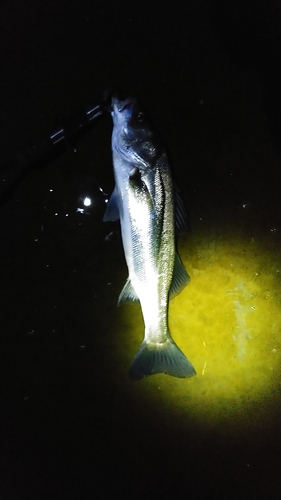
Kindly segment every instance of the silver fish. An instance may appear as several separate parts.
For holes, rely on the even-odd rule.
[[[170,297],[180,292],[190,280],[175,249],[175,224],[174,199],[179,197],[173,186],[168,162],[165,150],[157,134],[154,130],[137,100],[132,97],[122,101],[112,96],[111,111],[113,122],[112,147],[115,183],[115,188],[109,201],[103,221],[120,219],[123,244],[129,275],[118,301],[118,305],[139,299],[145,324],[145,337],[132,363],[129,374],[132,379],[139,379],[144,376],[163,372],[176,377],[190,377],[196,375],[195,369],[172,339],[168,326],[168,303]],[[179,203],[179,212],[176,218],[180,226],[184,218],[181,203]]]

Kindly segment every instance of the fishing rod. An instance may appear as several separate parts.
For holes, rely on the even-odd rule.
[[[112,91],[105,91],[101,99],[92,105],[77,111],[60,119],[60,124],[49,133],[22,148],[16,152],[15,156],[4,161],[0,165],[0,172],[5,172],[13,170],[17,170],[17,176],[0,196],[0,206],[6,203],[13,194],[17,187],[28,174],[30,170],[37,168],[41,168],[65,151],[66,145],[71,141],[77,139],[89,131],[101,116],[108,112],[108,102]]]

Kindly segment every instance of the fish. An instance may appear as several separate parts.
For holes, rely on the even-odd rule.
[[[176,250],[175,241],[175,225],[182,229],[186,220],[183,204],[178,190],[173,183],[166,151],[163,143],[139,101],[133,97],[122,100],[114,94],[111,98],[110,110],[113,122],[112,139],[111,143],[115,183],[115,187],[107,205],[103,220],[108,221],[120,220],[123,248],[128,270],[128,278],[119,296],[117,306],[130,302],[140,301],[145,328],[143,341],[129,369],[129,377],[134,380],[157,373],[163,373],[180,378],[192,377],[197,374],[193,366],[172,338],[168,324],[168,311],[169,299],[180,292],[190,280]]]

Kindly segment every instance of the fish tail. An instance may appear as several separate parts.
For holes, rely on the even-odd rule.
[[[143,341],[140,348],[133,361],[129,371],[129,375],[132,380],[137,380],[143,377],[158,373],[165,373],[180,378],[185,378],[195,376],[196,372],[193,366],[172,339],[168,339],[162,343],[156,343]]]

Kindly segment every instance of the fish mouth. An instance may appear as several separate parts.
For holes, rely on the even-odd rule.
[[[132,97],[129,97],[124,100],[120,98],[119,94],[113,93],[111,96],[111,112],[116,112],[121,113],[127,109],[132,108],[136,102],[136,98]]]
[[[115,88],[107,88],[103,94],[102,100],[105,110],[112,114],[112,113],[116,112],[121,113],[128,108],[132,107],[136,102],[136,98],[131,96],[125,99],[121,98],[119,89]]]
[[[105,109],[107,111],[110,113],[114,112],[113,111],[114,102],[119,100],[119,91],[118,89],[114,87],[110,87],[104,91],[102,98],[102,102]]]
[[[133,97],[128,97],[126,100],[122,101],[120,101],[116,102],[117,107],[119,112],[121,112],[125,110],[127,108],[132,106],[136,103],[136,99]]]

